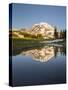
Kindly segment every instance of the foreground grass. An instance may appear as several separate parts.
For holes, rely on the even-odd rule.
[[[42,39],[12,39],[12,42],[13,46],[23,46],[23,47],[27,46],[25,47],[29,46],[33,46],[37,45],[35,46],[45,44],[47,43],[39,43],[45,41],[51,41],[55,39],[49,39],[51,40],[47,39],[48,40]],[[66,44],[66,41],[64,39],[63,41],[53,42],[52,43],[62,44]]]
[[[13,55],[15,55],[19,53],[23,50],[33,49],[32,48],[34,49],[35,48],[37,48],[42,47],[46,45],[44,44],[39,43],[39,40],[28,40],[16,39],[12,39],[12,47]]]
[[[13,47],[23,47],[24,48],[36,46],[41,46],[42,44],[41,45],[40,40],[28,40],[22,39],[24,40],[20,39],[12,39],[12,43]]]

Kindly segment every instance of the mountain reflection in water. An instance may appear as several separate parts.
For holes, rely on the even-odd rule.
[[[13,74],[12,72],[13,79],[12,77],[13,81],[13,85],[17,86],[22,85],[31,85],[46,84],[54,84],[65,83],[66,81],[66,49],[65,45],[58,45],[54,44],[53,46],[53,44],[49,45],[51,44],[44,46],[41,45],[41,47],[37,46],[39,47],[35,47],[35,46],[30,48],[19,47],[13,48],[14,52],[12,58],[10,56],[10,65],[12,66]]]
[[[24,56],[22,55],[26,56],[30,56],[34,59],[33,60],[42,62],[46,62],[50,60],[54,57],[56,58],[58,54],[59,55],[66,55],[66,48],[63,46],[58,46],[60,45],[57,46],[53,45],[50,45],[46,46],[37,48],[33,48],[26,50],[21,50],[21,52],[17,55],[21,55]]]

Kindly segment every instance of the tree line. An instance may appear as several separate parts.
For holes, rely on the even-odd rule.
[[[66,29],[64,30],[60,30],[60,31],[59,33],[56,27],[55,26],[54,35],[54,39],[66,39]]]

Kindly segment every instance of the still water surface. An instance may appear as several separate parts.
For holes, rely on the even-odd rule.
[[[65,83],[66,81],[66,51],[65,47],[61,45],[62,46],[56,45],[58,46],[52,45],[48,45],[50,46],[46,46],[37,48],[33,48],[26,50],[21,50],[21,52],[17,54],[12,56],[12,68],[13,74],[12,72],[13,78],[13,84],[16,85],[29,85],[36,84],[34,85],[39,84],[52,84]]]

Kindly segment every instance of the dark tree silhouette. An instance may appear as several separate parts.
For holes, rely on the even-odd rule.
[[[61,40],[62,39],[66,39],[66,30],[61,31],[63,30],[61,30],[60,35]]]
[[[58,35],[57,28],[55,26],[54,34],[54,38],[57,39],[58,39]]]
[[[66,39],[66,28],[64,31],[64,39]]]
[[[60,39],[62,39],[63,38],[62,33],[63,35],[62,29],[60,32]]]

